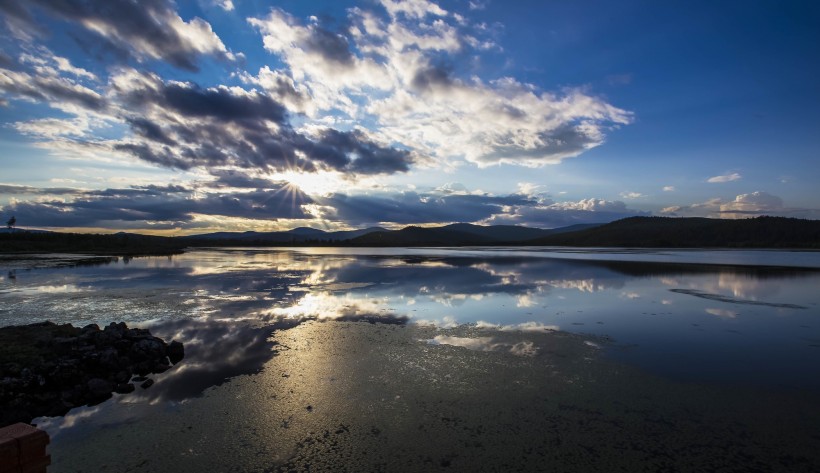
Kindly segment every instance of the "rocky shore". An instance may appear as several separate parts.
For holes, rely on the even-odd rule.
[[[138,385],[145,390],[154,383],[147,375],[166,371],[184,357],[184,346],[178,341],[165,342],[144,329],[130,328],[124,323],[112,323],[102,329],[95,324],[80,328],[68,324],[58,325],[51,322],[0,328],[0,427],[17,422],[30,422],[35,417],[64,415],[73,407],[97,404],[111,397],[113,392],[128,393],[134,391]]]

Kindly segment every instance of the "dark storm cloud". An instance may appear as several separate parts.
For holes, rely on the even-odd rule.
[[[210,174],[218,178],[211,185],[218,187],[249,188],[261,189],[273,187],[277,184],[268,179],[252,177],[242,172],[234,170],[215,170]]]
[[[517,206],[534,205],[535,201],[523,195],[496,196],[480,195],[427,195],[410,192],[400,194],[376,196],[366,195],[349,196],[342,194],[334,194],[326,198],[318,199],[320,203],[335,208],[337,219],[353,225],[370,225],[382,222],[390,222],[402,224],[449,222],[473,222],[482,220],[501,212],[506,206]]]
[[[263,93],[233,90],[223,86],[205,89],[194,83],[165,82],[156,75],[127,70],[123,75],[125,80],[114,82],[113,89],[118,93],[117,98],[130,110],[148,112],[155,106],[157,110],[175,112],[186,118],[209,118],[218,120],[221,125],[225,121],[245,121],[247,125],[259,124],[263,120],[270,120],[278,124],[286,123],[286,109],[278,102]],[[137,122],[140,127],[145,127],[148,119],[143,116],[139,116],[128,121]]]
[[[0,195],[23,195],[27,194],[50,195],[66,195],[83,193],[81,190],[69,188],[40,188],[29,186],[0,184]]]
[[[115,150],[127,152],[144,161],[160,165],[166,167],[185,170],[189,169],[194,165],[188,161],[177,157],[169,148],[165,147],[159,149],[151,147],[146,144],[124,143],[114,144]]]
[[[350,50],[348,41],[343,35],[331,32],[317,25],[311,25],[307,30],[309,33],[302,43],[306,50],[320,55],[325,59],[338,64],[346,66],[352,66],[354,61],[354,56]]]
[[[408,171],[414,160],[413,153],[376,143],[361,131],[320,130],[314,138],[292,129],[284,106],[266,94],[225,87],[204,89],[194,84],[167,83],[154,75],[124,70],[120,79],[114,82],[118,100],[122,102],[126,121],[140,141],[124,141],[114,145],[115,149],[128,152],[143,160],[169,167],[183,169],[223,166],[263,169],[269,171],[297,168],[304,172],[313,172],[323,169],[359,174],[384,174]]]
[[[436,65],[423,68],[417,70],[410,83],[413,88],[420,92],[424,92],[439,88],[448,88],[454,84],[452,77],[451,79],[452,68],[445,65]]]
[[[126,119],[132,130],[136,134],[152,141],[167,145],[173,145],[177,143],[165,134],[161,127],[154,123],[146,119],[139,117],[134,117]]]
[[[18,30],[24,25],[31,30],[40,30],[31,14],[35,7],[51,16],[75,23],[96,34],[98,39],[108,43],[109,49],[128,51],[138,58],[145,57],[160,58],[177,67],[197,72],[199,56],[210,54],[225,60],[233,58],[205,21],[196,18],[185,24],[178,16],[171,2],[163,0],[3,0],[0,7]]]
[[[567,156],[575,155],[595,145],[600,138],[596,136],[591,136],[582,126],[568,124],[552,130],[539,132],[537,138],[540,145],[525,150],[517,143],[515,135],[511,133],[507,136],[499,136],[496,141],[492,152],[486,155],[487,161],[528,158],[536,159],[548,154]],[[525,112],[512,108],[508,108],[498,111],[511,116],[517,114],[523,116]]]
[[[107,102],[102,96],[90,89],[58,76],[42,75],[34,75],[24,72],[5,70],[0,70],[0,91],[40,101],[56,103],[68,102],[93,111],[101,111],[107,106]]]
[[[16,62],[8,55],[0,50],[0,68],[12,69],[16,67]]]
[[[176,83],[166,83],[161,90],[162,96],[156,101],[170,107],[182,114],[188,116],[197,117],[206,116],[221,120],[228,120],[232,121],[248,119],[253,120],[268,119],[278,123],[285,122],[286,112],[283,106],[266,95],[257,93],[240,95],[233,93],[225,87],[210,89],[203,89],[196,85],[183,85]]]
[[[360,174],[386,174],[408,171],[413,159],[411,152],[394,148],[381,146],[369,140],[363,132],[357,130],[349,132],[343,132],[331,129],[325,129],[321,134],[313,151],[323,157],[323,159],[337,169],[350,171]]]
[[[191,190],[180,186],[147,186],[124,189],[108,189],[81,193],[75,200],[68,202],[58,200],[31,202],[19,202],[7,205],[0,210],[4,214],[13,214],[23,226],[66,226],[73,227],[109,225],[113,222],[172,222],[170,226],[188,226],[193,222],[193,214],[272,220],[280,218],[295,219],[311,218],[302,210],[302,205],[312,202],[308,196],[280,182],[275,188],[239,193],[207,193],[197,198]]]

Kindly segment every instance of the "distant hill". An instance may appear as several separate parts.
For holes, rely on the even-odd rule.
[[[516,226],[484,226],[460,223],[437,227],[410,226],[399,230],[388,230],[378,227],[348,231],[330,232],[304,227],[282,232],[222,232],[182,237],[163,237],[124,233],[108,235],[61,233],[20,229],[0,231],[0,253],[67,252],[118,255],[170,254],[182,252],[186,247],[209,246],[354,246],[361,247],[521,245],[536,246],[697,248],[793,248],[820,249],[820,221],[777,217],[764,217],[736,220],[697,218],[633,217],[601,225],[578,225],[549,230]]]
[[[438,227],[424,227],[410,226],[400,230],[373,232],[350,240],[350,245],[357,246],[461,246],[484,245],[516,244],[528,241],[534,238],[595,227],[597,224],[578,225],[556,229],[542,229],[510,225],[486,226],[462,223]]]
[[[241,232],[219,232],[178,237],[180,240],[213,241],[217,240],[238,242],[273,243],[298,243],[312,241],[337,242],[351,239],[371,232],[386,231],[380,227],[375,227],[364,229],[345,231],[328,232],[308,227],[299,227],[287,231],[269,232],[257,232],[253,231]]]
[[[468,245],[483,245],[493,243],[494,239],[488,236],[440,227],[436,228],[426,228],[414,226],[410,226],[400,230],[375,232],[351,239],[349,243],[354,246],[385,246],[389,247],[400,246],[445,246]]]
[[[820,220],[808,220],[779,217],[762,217],[732,220],[723,219],[653,217],[631,217],[593,228],[577,231],[551,235],[528,241],[527,244],[542,246],[611,247],[725,248],[820,248]]]
[[[172,238],[128,233],[106,234],[86,234],[40,231],[23,231],[18,229],[12,232],[0,232],[0,253],[36,253],[40,252],[59,253],[82,253],[102,255],[117,255],[121,256],[136,255],[164,255],[182,253],[184,248],[185,244]]]
[[[463,223],[457,223],[438,228],[447,231],[453,231],[470,234],[491,239],[498,242],[517,242],[529,240],[549,235],[571,231],[577,231],[598,226],[598,224],[586,224],[576,225],[555,229],[545,229],[508,225],[502,225],[486,226]]]

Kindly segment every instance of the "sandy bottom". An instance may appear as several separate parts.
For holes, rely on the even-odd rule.
[[[114,403],[98,412],[80,411],[68,415],[49,449],[54,462],[50,472],[265,471],[699,471],[820,471],[820,409],[815,392],[778,393],[727,386],[681,384],[654,377],[606,359],[601,354],[607,340],[556,332],[522,334],[462,327],[445,331],[426,327],[345,322],[309,322],[271,334],[278,354],[266,362],[261,373],[240,376],[183,402]]]

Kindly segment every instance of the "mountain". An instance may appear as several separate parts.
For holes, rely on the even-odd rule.
[[[548,235],[552,232],[547,230],[509,225],[485,226],[463,223],[458,223],[445,226],[439,228],[442,230],[474,235],[496,241],[506,241],[511,242],[529,240]]]
[[[431,228],[425,228],[414,226],[409,226],[400,230],[374,232],[351,239],[350,244],[354,246],[385,246],[389,247],[400,246],[448,246],[471,245],[483,245],[495,242],[493,238],[483,235],[450,229],[445,227]]]
[[[205,240],[212,241],[236,241],[243,242],[297,243],[309,241],[345,241],[371,232],[386,231],[380,227],[346,231],[326,232],[322,230],[306,227],[299,227],[288,231],[270,232],[256,232],[252,231],[240,232],[219,232],[178,237],[182,240],[201,241]]]
[[[632,217],[584,230],[550,235],[525,242],[530,245],[545,246],[609,247],[656,247],[679,248],[713,247],[732,248],[820,248],[820,220],[808,220],[780,217],[762,217],[732,220],[726,219],[651,217]]]
[[[537,238],[569,231],[575,231],[594,227],[598,224],[578,225],[556,229],[542,229],[509,225],[485,226],[462,223],[458,223],[439,227],[424,227],[410,226],[400,230],[373,232],[350,240],[350,244],[356,246],[455,246],[517,244]]]

